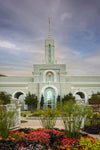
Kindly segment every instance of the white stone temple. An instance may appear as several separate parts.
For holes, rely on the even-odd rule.
[[[100,92],[100,76],[68,76],[66,70],[66,64],[57,64],[54,53],[54,41],[50,34],[50,19],[49,22],[49,33],[48,37],[45,41],[45,60],[43,64],[34,64],[33,67],[33,76],[31,77],[26,77],[20,76],[22,77],[13,76],[15,77],[10,76],[0,77],[0,91],[4,91],[12,95],[12,99],[18,99],[19,101],[22,105],[23,109],[27,109],[27,108],[24,102],[24,99],[27,93],[29,92],[37,95],[39,102],[40,102],[42,94],[44,97],[44,106],[49,107],[47,106],[52,106],[50,107],[54,108],[57,101],[58,94],[59,96],[60,94],[61,98],[65,95],[70,93],[70,92],[76,97],[76,101],[79,103],[84,102],[82,103],[87,103],[88,101],[88,97],[89,99],[92,94],[93,93]]]

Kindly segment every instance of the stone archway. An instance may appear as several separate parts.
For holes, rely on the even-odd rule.
[[[75,98],[77,103],[85,103],[86,101],[86,94],[82,91],[78,91],[74,93]]]
[[[77,92],[76,94],[80,96],[81,99],[85,99],[85,94],[82,92]]]
[[[16,92],[14,95],[14,99],[15,98],[19,99],[20,96],[24,95],[24,93],[19,91],[20,92]]]
[[[26,107],[24,100],[26,95],[24,92],[20,91],[16,91],[13,95],[13,98],[18,100],[19,102],[20,105],[21,103],[21,110],[23,110],[27,109],[27,105]]]
[[[44,94],[44,105],[46,108],[50,107],[48,108],[54,109],[55,107],[55,90],[53,88],[49,87],[45,89]]]
[[[44,109],[47,109],[49,106],[52,110],[53,109],[56,107],[56,103],[58,94],[58,92],[57,88],[52,85],[47,86],[43,87],[41,91],[41,95],[43,95],[44,99]]]

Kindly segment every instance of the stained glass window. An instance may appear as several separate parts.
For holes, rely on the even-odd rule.
[[[44,103],[49,103],[54,104],[55,102],[55,92],[53,88],[47,88],[44,93]]]
[[[49,64],[51,64],[51,45],[49,43]]]
[[[47,72],[46,77],[46,81],[54,81],[54,74],[51,72]]]

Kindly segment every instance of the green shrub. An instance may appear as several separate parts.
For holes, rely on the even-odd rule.
[[[5,105],[10,103],[11,99],[11,95],[5,92],[0,92],[0,106],[1,104]]]
[[[37,108],[38,100],[36,95],[34,94],[30,94],[30,92],[26,95],[25,100],[25,104],[29,105],[28,106],[28,109],[31,111],[33,111]]]
[[[32,115],[32,113],[28,112],[21,112],[21,115],[22,117],[26,117],[28,115]]]
[[[78,138],[80,131],[82,123],[83,118],[85,118],[87,114],[92,114],[92,111],[89,106],[88,106],[84,104],[83,105],[81,104],[82,105],[78,104],[80,105],[74,103],[73,101],[68,101],[70,102],[66,102],[66,103],[63,107],[63,111],[62,116],[63,122],[65,127],[66,133],[69,138]]]
[[[100,112],[98,113],[93,113],[93,114],[89,116],[90,115],[87,116],[85,121],[85,125],[88,124],[91,126],[95,125],[96,124],[100,124]]]
[[[100,92],[96,92],[98,93],[93,93],[90,99],[88,100],[89,104],[93,104],[96,105],[100,104]]]
[[[21,123],[27,123],[29,121],[23,120],[21,120]]]
[[[56,120],[59,115],[59,111],[55,110],[47,109],[49,110],[45,111],[41,110],[36,113],[40,116],[43,128],[47,128],[45,129],[49,128],[47,129],[52,128],[53,129],[56,123]]]
[[[0,136],[4,138],[6,138],[8,136],[10,129],[14,124],[14,122],[13,122],[15,118],[15,116],[16,110],[7,111],[7,108],[5,106],[1,106],[0,109]]]
[[[62,99],[62,104],[66,103],[66,102],[70,101],[70,100],[75,102],[75,98],[72,93],[68,93],[70,94],[64,95],[64,97]]]

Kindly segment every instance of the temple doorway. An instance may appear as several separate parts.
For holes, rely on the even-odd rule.
[[[49,87],[50,88],[46,88],[44,92],[44,107],[43,105],[44,109],[48,110],[47,109],[49,108],[53,110],[55,107],[55,90],[53,88]]]

